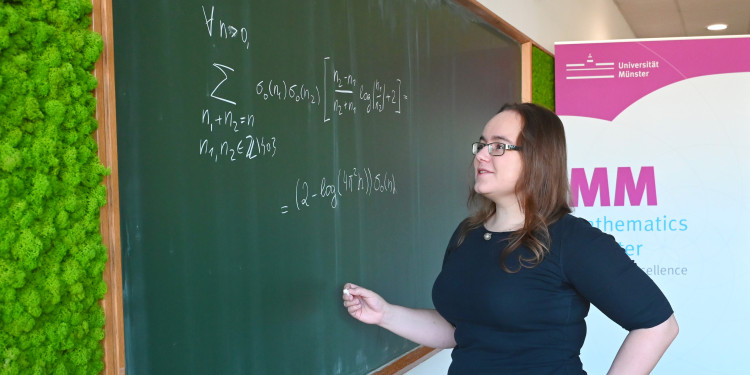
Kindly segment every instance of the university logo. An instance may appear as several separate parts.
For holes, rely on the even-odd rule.
[[[587,57],[583,62],[569,63],[565,64],[565,79],[611,79],[615,77],[615,63],[606,61],[602,62],[596,62],[590,52]]]

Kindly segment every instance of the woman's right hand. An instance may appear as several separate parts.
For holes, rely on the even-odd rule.
[[[409,340],[425,346],[436,348],[454,348],[456,344],[454,336],[455,327],[445,319],[434,309],[414,309],[388,303],[376,293],[348,282],[344,287],[343,296],[343,303],[351,316],[365,323],[375,324]]]
[[[343,303],[351,316],[365,323],[380,325],[387,310],[390,305],[380,296],[376,293],[372,291],[348,282],[344,287],[343,298]]]

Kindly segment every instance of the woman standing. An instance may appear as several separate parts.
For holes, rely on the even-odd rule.
[[[429,347],[454,348],[449,374],[586,374],[579,357],[586,333],[585,319],[591,303],[629,332],[613,362],[609,374],[649,374],[677,334],[678,327],[670,304],[656,285],[625,253],[613,237],[591,226],[588,221],[570,215],[564,128],[560,119],[552,112],[533,103],[505,105],[486,125],[478,142],[473,144],[475,181],[468,200],[473,213],[458,226],[449,243],[440,273],[433,286],[433,300],[436,310],[413,309],[389,304],[376,293],[350,283],[345,285],[344,304],[351,316],[365,323],[376,324],[412,341]]]

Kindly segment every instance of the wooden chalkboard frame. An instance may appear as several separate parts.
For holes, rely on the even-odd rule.
[[[120,217],[117,147],[117,140],[113,32],[112,0],[93,0],[92,29],[102,36],[104,44],[102,54],[95,67],[94,74],[99,83],[94,93],[97,101],[96,118],[100,126],[94,135],[98,145],[98,155],[104,166],[110,169],[110,174],[103,180],[107,190],[107,204],[101,209],[101,232],[104,244],[108,249],[108,260],[103,277],[109,290],[101,302],[105,315],[105,336],[103,340],[104,358],[104,375],[121,375],[126,374],[124,331],[122,283]],[[453,0],[478,16],[486,22],[522,45],[522,101],[531,101],[531,46],[536,46],[549,55],[554,55],[498,16],[476,0]],[[403,374],[441,350],[420,346],[372,373],[380,375],[392,375]]]
[[[103,277],[107,285],[107,293],[101,302],[105,316],[105,336],[103,341],[104,359],[104,374],[121,375],[126,374],[122,286],[119,195],[117,151],[115,85],[112,5],[111,0],[93,0],[92,19],[92,29],[103,37],[103,52],[95,67],[94,74],[98,81],[95,95],[97,103],[96,116],[99,126],[94,135],[98,145],[98,155],[104,166],[110,169],[110,174],[103,181],[107,190],[107,202],[101,211],[100,227],[104,244],[108,250],[108,258]]]

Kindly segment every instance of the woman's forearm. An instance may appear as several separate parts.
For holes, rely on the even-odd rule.
[[[420,309],[413,309],[395,305],[389,305],[384,315],[380,326],[402,337],[422,345],[435,348],[451,348],[456,346],[454,335],[455,328],[440,315],[436,310]]]
[[[622,374],[631,375],[649,374],[656,365],[666,350],[670,345],[679,332],[679,327],[673,314],[664,322],[652,328],[632,330],[627,336],[619,350],[607,375],[618,375]]]

